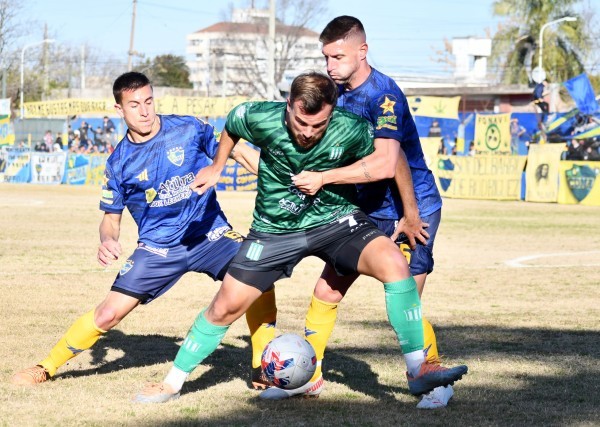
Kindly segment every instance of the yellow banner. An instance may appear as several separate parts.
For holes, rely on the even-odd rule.
[[[563,204],[575,204],[596,206],[600,206],[600,162],[570,161],[561,161],[559,173],[559,188],[558,203]]]
[[[441,137],[421,137],[420,140],[426,163],[429,169],[433,169],[433,164],[437,159],[438,151],[440,147],[440,143]]]
[[[0,116],[0,145],[13,145],[15,140],[15,135],[12,126],[10,122],[10,116]]]
[[[222,97],[218,98],[196,97],[179,97],[168,96],[156,99],[156,111],[161,114],[168,114],[189,115],[202,118],[209,117],[225,117],[232,108],[240,103],[249,100],[244,97]],[[55,116],[68,116],[97,113],[102,114],[114,114],[114,99],[65,99],[40,102],[28,102],[24,104],[26,118]]]
[[[554,144],[534,144],[530,145],[526,170],[526,193],[525,200],[532,202],[558,202],[559,165],[561,156],[566,147],[565,144],[552,143]]]
[[[409,96],[407,100],[413,116],[420,116],[453,119],[458,119],[458,109],[460,100],[460,96],[454,97],[415,96]]]
[[[520,200],[521,192],[521,177],[527,156],[520,156],[483,155],[479,156],[438,156],[436,167],[432,168],[438,182],[438,186],[442,196],[452,198],[498,200]]]
[[[205,98],[199,97],[178,97],[168,96],[156,100],[157,112],[164,114],[168,114],[189,115],[201,118],[210,117],[225,117],[231,109],[241,103],[248,100],[248,98],[242,97],[237,97]]]
[[[510,128],[510,113],[505,114],[483,115],[477,114],[475,128],[475,149],[478,154],[511,154],[511,150],[510,143],[511,139]]]

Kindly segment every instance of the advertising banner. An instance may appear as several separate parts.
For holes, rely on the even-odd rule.
[[[529,151],[526,172],[526,193],[525,200],[533,202],[558,202],[558,197],[559,170],[561,154],[566,148],[565,144],[532,144]]]
[[[526,160],[526,156],[500,155],[481,155],[479,156],[438,156],[437,165],[432,170],[436,176],[440,192],[443,197],[471,199],[502,200],[520,200],[521,192],[521,177]]]

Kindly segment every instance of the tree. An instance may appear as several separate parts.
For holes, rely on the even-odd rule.
[[[156,86],[161,86],[181,88],[191,88],[192,86],[189,79],[190,73],[184,57],[170,54],[156,56],[153,60],[147,60],[136,67],[134,70],[144,72]]]
[[[578,17],[576,22],[562,22],[545,28],[543,34],[544,39],[543,65],[550,81],[559,82],[564,81],[584,71],[585,58],[592,48],[589,27],[591,23],[586,21],[574,8],[580,0],[497,0],[493,2],[494,15],[504,17],[505,21],[500,26],[499,31],[493,36],[491,66],[496,69],[500,82],[508,84],[531,83],[532,66],[537,63],[539,52],[538,40],[543,25],[566,16]]]
[[[275,65],[274,82],[270,82],[267,75],[267,55],[269,43],[269,21],[268,17],[269,1],[251,2],[249,10],[258,10],[265,13],[251,16],[243,22],[230,23],[225,38],[236,42],[212,49],[210,54],[211,80],[220,80],[222,86],[233,87],[236,94],[270,98],[270,87],[282,81],[285,71],[293,71],[300,67],[303,60],[308,59],[320,64],[323,62],[318,46],[318,34],[308,29],[310,23],[319,22],[326,11],[327,2],[323,0],[278,0],[276,4],[276,30],[274,52]],[[299,43],[305,35],[315,40],[310,43]]]

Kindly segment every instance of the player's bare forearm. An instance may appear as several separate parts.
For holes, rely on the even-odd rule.
[[[258,171],[259,163],[260,153],[256,150],[247,145],[246,143],[238,142],[232,150],[229,156],[232,158],[250,172],[255,175],[258,175]]]
[[[190,187],[193,191],[200,195],[204,194],[210,188],[217,184],[223,169],[235,145],[240,140],[239,136],[231,135],[225,128],[221,134],[217,151],[217,152],[213,160],[213,164],[202,169],[198,172]]]
[[[428,234],[424,229],[424,223],[421,221],[415,195],[413,183],[409,165],[403,150],[399,147],[399,153],[398,160],[396,165],[394,178],[400,195],[403,207],[404,232],[408,238],[411,249],[415,249],[417,240],[424,244],[427,243]]]
[[[106,212],[99,226],[100,243],[97,256],[98,262],[104,267],[111,264],[114,261],[118,259],[121,254],[122,250],[120,243],[118,241],[120,234],[120,226],[122,215]]]
[[[394,177],[400,144],[397,140],[376,138],[374,142],[375,151],[369,155],[348,166],[324,171],[323,176],[323,184],[359,184],[388,179]]]

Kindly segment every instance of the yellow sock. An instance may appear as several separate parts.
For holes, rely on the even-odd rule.
[[[315,351],[317,360],[317,367],[311,381],[316,380],[322,371],[322,362],[326,345],[333,330],[337,316],[337,304],[328,303],[318,299],[313,295],[306,317],[305,330],[305,337],[313,347]]]
[[[275,338],[275,328],[277,312],[274,287],[260,296],[246,312],[246,320],[251,334],[252,354],[252,367],[256,368],[261,366],[261,359],[264,349],[269,342]]]
[[[424,348],[426,361],[430,363],[439,363],[440,360],[437,346],[436,337],[432,326],[428,320],[424,316],[422,319],[424,335]]]
[[[97,327],[94,321],[94,309],[77,319],[50,352],[48,356],[40,363],[48,372],[50,376],[54,376],[59,367],[78,354],[85,350],[91,348],[105,331]]]

